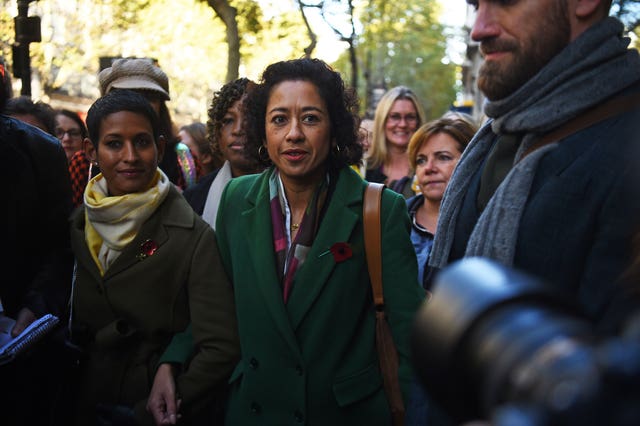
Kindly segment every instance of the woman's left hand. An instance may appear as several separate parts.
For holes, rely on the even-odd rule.
[[[159,366],[155,376],[153,385],[146,406],[147,411],[151,413],[155,421],[156,425],[169,425],[176,424],[177,420],[181,417],[178,413],[181,404],[181,400],[176,400],[175,382],[171,364],[166,363]]]

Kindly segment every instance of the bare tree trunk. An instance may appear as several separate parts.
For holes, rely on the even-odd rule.
[[[224,23],[226,27],[226,39],[228,46],[228,52],[227,69],[226,82],[232,81],[238,78],[239,74],[240,56],[240,40],[236,18],[237,14],[237,9],[231,6],[227,0],[207,0],[207,2]]]
[[[305,55],[306,59],[311,57],[315,48],[317,44],[317,36],[313,31],[309,23],[305,12],[305,8],[310,6],[305,4],[301,1],[298,1],[299,9],[301,13],[310,40],[310,44],[304,48]]]
[[[351,85],[354,90],[358,90],[359,79],[358,74],[359,76],[359,68],[356,53],[356,49],[353,43],[349,43],[349,54],[351,66]]]
[[[305,12],[305,8],[315,8],[319,9],[323,19],[340,39],[348,44],[349,48],[349,59],[351,66],[351,79],[350,83],[353,89],[357,91],[358,87],[358,80],[359,68],[357,60],[357,35],[355,30],[354,15],[354,6],[352,0],[347,0],[346,4],[348,9],[348,16],[351,29],[350,34],[343,34],[331,21],[325,13],[325,2],[323,1],[316,4],[308,4],[300,0],[298,0],[299,7],[308,31],[310,37],[312,41],[311,45],[304,50],[307,57],[309,56],[315,47],[317,38],[308,24]]]
[[[354,8],[352,0],[348,0],[348,4],[350,17],[351,28],[351,32],[350,36],[346,40],[349,45],[349,54],[351,65],[351,84],[354,90],[358,90],[359,80],[358,82],[359,69],[356,52],[356,34],[354,20]]]

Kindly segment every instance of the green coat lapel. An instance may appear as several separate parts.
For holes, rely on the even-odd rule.
[[[293,328],[296,329],[327,283],[336,264],[331,254],[320,256],[331,248],[337,242],[349,242],[354,228],[360,220],[360,216],[354,208],[361,209],[364,186],[362,179],[349,169],[340,171],[335,190],[312,247],[302,267],[296,274],[291,295],[287,307]]]
[[[246,199],[251,207],[241,213],[241,222],[248,231],[247,235],[252,236],[254,248],[250,250],[248,262],[254,265],[259,277],[254,284],[262,295],[266,305],[279,331],[295,353],[299,355],[299,348],[293,330],[289,321],[289,316],[284,304],[282,288],[277,275],[274,252],[269,197],[269,188],[268,181],[270,173],[266,172],[260,177],[248,192]]]

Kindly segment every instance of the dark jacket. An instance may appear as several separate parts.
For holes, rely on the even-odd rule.
[[[560,291],[571,295],[592,319],[600,321],[611,312],[610,304],[621,290],[616,282],[629,263],[631,254],[631,236],[640,222],[640,185],[631,176],[640,163],[637,146],[640,142],[640,109],[636,109],[605,120],[567,137],[540,161],[519,227],[514,263],[515,267],[544,280]],[[476,201],[482,172],[480,167],[469,185],[457,221],[450,261],[462,258],[469,237],[479,217]]]
[[[208,195],[211,186],[220,169],[216,169],[216,170],[202,177],[197,184],[186,189],[183,193],[184,197],[198,215],[202,216]]]
[[[71,211],[71,190],[65,154],[58,140],[36,128],[14,119],[0,115],[0,156],[3,164],[0,168],[0,180],[4,182],[0,215],[1,230],[0,239],[5,249],[0,259],[0,297],[6,315],[14,317],[22,307],[27,307],[38,316],[48,313],[61,315],[68,300],[73,262],[68,236],[68,217]]]
[[[382,171],[382,167],[375,169],[367,169],[365,177],[365,180],[369,182],[386,184],[388,188],[402,195],[406,200],[416,195],[412,188],[413,179],[413,175],[409,176],[405,176],[400,179],[387,183],[387,176]]]

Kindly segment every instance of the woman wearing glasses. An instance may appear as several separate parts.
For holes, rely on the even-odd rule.
[[[69,110],[63,109],[57,111],[55,117],[56,125],[54,135],[59,139],[64,150],[67,158],[72,189],[72,200],[74,208],[82,204],[84,191],[89,179],[99,173],[97,166],[92,164],[88,159],[84,153],[83,140],[89,136],[84,122],[78,114]]]
[[[409,141],[415,132],[425,120],[425,114],[421,104],[416,95],[408,88],[404,86],[398,86],[391,89],[383,95],[377,106],[374,118],[371,146],[367,154],[367,167],[366,180],[370,182],[384,183],[388,187],[408,198],[416,194],[411,188],[413,175],[407,151]]]
[[[83,150],[83,140],[88,137],[86,127],[80,116],[76,113],[69,110],[63,109],[56,112],[55,121],[56,121],[55,136],[60,140],[68,161],[70,162],[74,154],[78,151]]]

